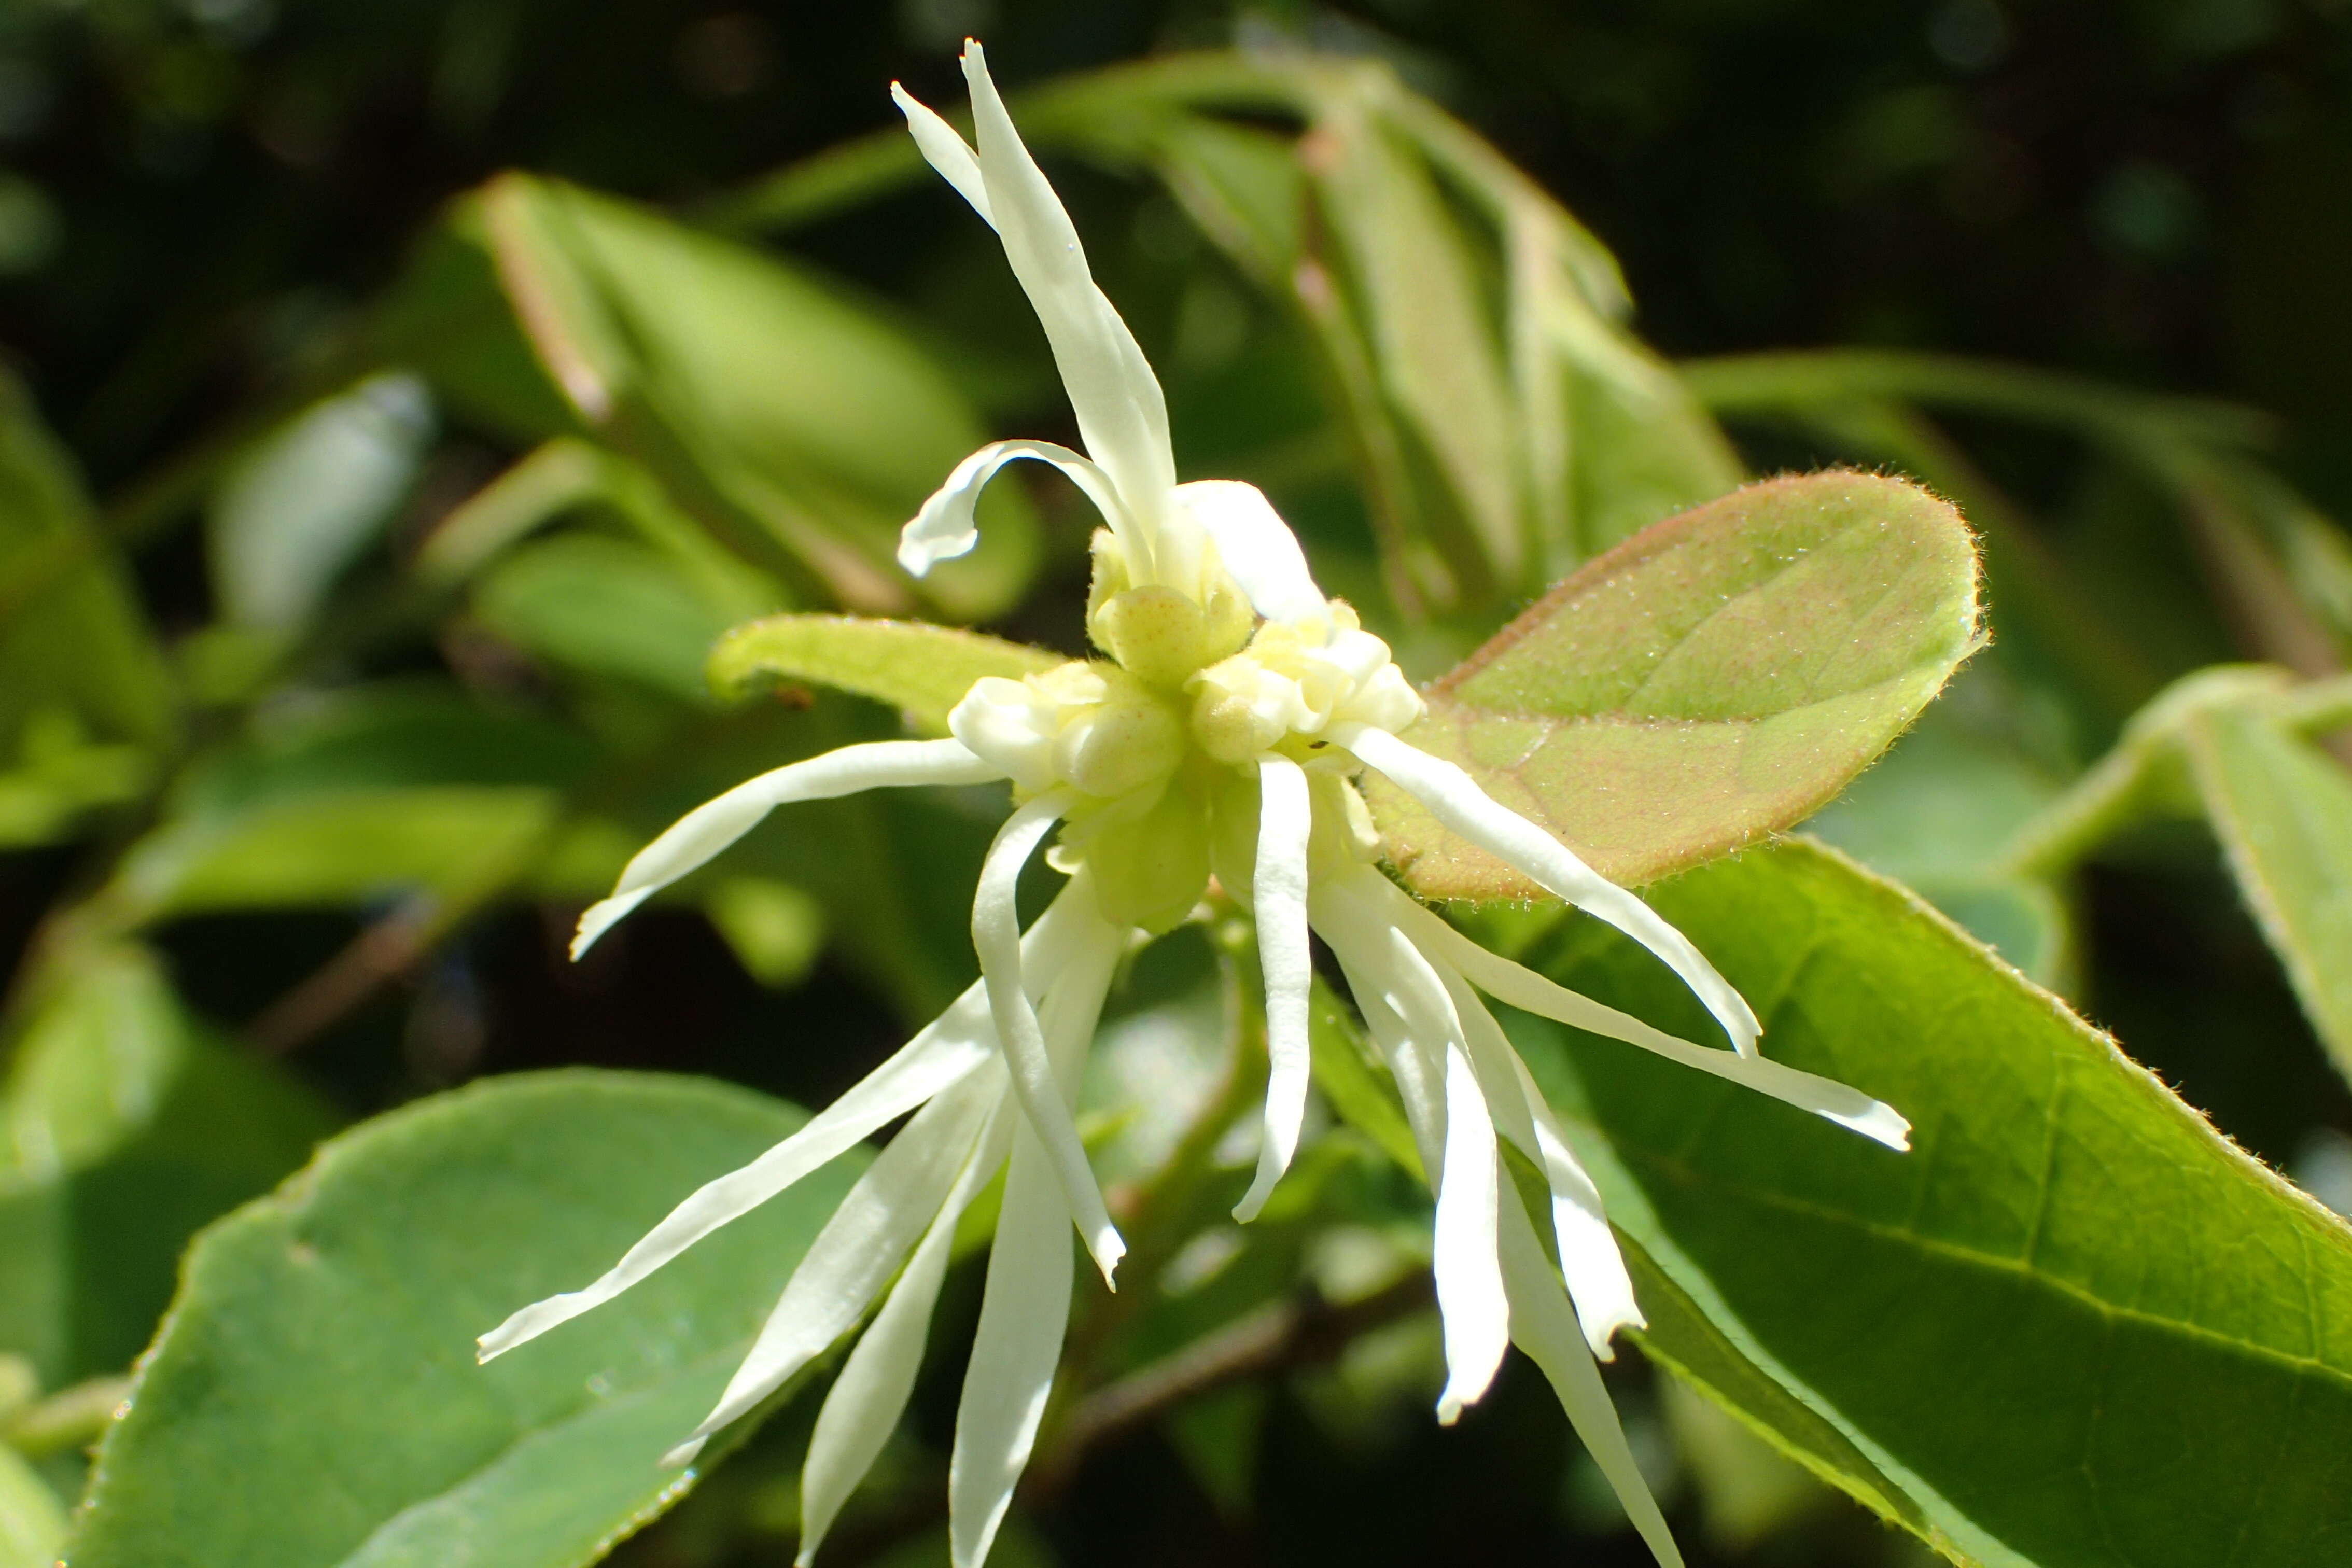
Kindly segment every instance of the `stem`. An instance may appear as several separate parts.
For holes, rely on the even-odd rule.
[[[123,1376],[98,1377],[64,1389],[0,1423],[0,1439],[30,1459],[90,1446],[100,1437],[130,1393],[131,1381]]]

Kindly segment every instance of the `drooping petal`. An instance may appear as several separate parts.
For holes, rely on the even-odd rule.
[[[880,787],[987,783],[1004,775],[953,740],[868,742],[852,745],[761,774],[694,808],[635,856],[625,867],[612,895],[583,912],[571,951],[575,961],[608,929],[659,889],[694,871],[745,835],[779,805],[833,798]]]
[[[1524,1209],[1513,1199],[1502,1205],[1500,1244],[1502,1268],[1508,1294],[1511,1337],[1545,1373],[1578,1435],[1615,1492],[1629,1519],[1664,1568],[1683,1568],[1684,1561],[1637,1465],[1606,1390],[1582,1341],[1558,1274],[1549,1265]]]
[[[1711,1011],[1742,1056],[1753,1056],[1761,1026],[1748,1005],[1686,937],[1633,894],[1599,876],[1545,829],[1495,801],[1459,766],[1423,752],[1382,730],[1344,722],[1331,727],[1329,737],[1417,799],[1449,829],[1508,863],[1554,893],[1623,931],[1667,963]]]
[[[983,49],[971,42],[962,59],[973,109],[978,163],[984,178],[990,213],[1012,266],[1045,331],[1089,455],[1113,476],[1120,496],[1147,530],[1156,530],[1175,475],[1163,394],[1132,334],[1092,279],[1077,233],[1054,191],[1026,151],[987,71]]]
[[[973,1148],[1002,1096],[1002,1082],[995,1073],[976,1072],[931,1100],[892,1139],[845,1195],[794,1271],[760,1335],[712,1410],[664,1462],[680,1465],[689,1461],[709,1436],[748,1412],[856,1324],[934,1218],[969,1162]]]
[[[1297,538],[1258,488],[1242,481],[1212,479],[1188,482],[1175,488],[1175,499],[1208,533],[1223,563],[1261,616],[1272,621],[1311,621],[1328,615],[1328,603],[1313,580]]]
[[[1307,845],[1312,824],[1308,784],[1304,770],[1287,759],[1270,754],[1258,762],[1261,795],[1259,831],[1253,879],[1253,900],[1265,994],[1269,1071],[1258,1164],[1249,1190],[1233,1212],[1236,1220],[1246,1222],[1255,1217],[1295,1154],[1310,1079],[1309,999],[1312,968],[1307,907]]]
[[[961,556],[977,545],[978,534],[975,510],[983,489],[1005,464],[1023,459],[1049,463],[1068,477],[1093,503],[1115,534],[1132,538],[1135,526],[1108,474],[1084,456],[1053,442],[1018,439],[991,443],[964,458],[902,530],[897,558],[912,575],[922,576],[939,562]]]
[[[1385,998],[1393,984],[1389,976],[1391,949],[1386,931],[1344,880],[1316,885],[1309,897],[1313,929],[1328,941],[1366,1024],[1396,1084],[1425,1172],[1441,1170],[1447,1131],[1443,1041],[1433,1049],[1413,1039],[1405,1021]]]
[[[896,80],[889,89],[894,102],[905,117],[910,132],[926,161],[993,227],[994,224],[982,174],[977,158],[954,128],[935,112],[908,93]]]
[[[1019,873],[1037,847],[1076,796],[1066,788],[1042,795],[1018,809],[1001,828],[984,861],[975,898],[972,931],[991,1012],[1016,1098],[1057,1174],[1065,1202],[1107,1283],[1111,1281],[1125,1245],[1109,1218],[1067,1107],[1056,1090],[1041,1024],[1024,984],[1014,896]]]
[[[807,1568],[840,1509],[866,1475],[903,1414],[922,1360],[930,1319],[942,1284],[959,1220],[978,1191],[1003,1163],[1017,1114],[1003,1102],[883,1307],[855,1346],[819,1412],[802,1474],[802,1523],[796,1568]],[[992,1068],[999,1090],[1003,1089],[1001,1068]]]
[[[1849,1086],[1758,1056],[1744,1056],[1698,1045],[1664,1033],[1640,1019],[1575,993],[1527,968],[1483,948],[1433,913],[1416,904],[1400,917],[1420,942],[1441,952],[1480,989],[1510,1005],[1596,1034],[1631,1043],[1701,1071],[1733,1081],[1829,1120],[1897,1151],[1908,1149],[1909,1122],[1893,1108]]]
[[[986,1276],[983,1302],[956,1423],[950,1473],[950,1541],[953,1568],[978,1568],[987,1556],[1034,1442],[1065,1336],[1072,1287],[1072,1253],[1066,1237],[1070,1218],[1050,1157],[1029,1122],[1016,1126],[1001,1211]]]
[[[1437,1187],[1433,1265],[1449,1376],[1436,1408],[1440,1424],[1450,1425],[1489,1387],[1509,1342],[1509,1311],[1497,1252],[1497,1223],[1500,1201],[1499,1160],[1494,1128],[1467,1056],[1458,1046],[1448,1049],[1446,1080],[1447,1131],[1442,1175]]]
[[[977,983],[902,1048],[794,1133],[750,1163],[714,1180],[689,1195],[632,1247],[613,1269],[580,1291],[561,1294],[525,1307],[477,1342],[479,1359],[488,1361],[614,1298],[709,1234],[767,1201],[887,1124],[947,1089],[996,1057],[993,1027],[984,988]],[[1060,900],[1034,923],[1024,942],[1024,983],[1042,988],[1066,968],[1077,926]]]
[[[1500,1028],[1465,980],[1444,963],[1433,963],[1461,1020],[1470,1060],[1497,1130],[1538,1164],[1545,1173],[1563,1274],[1588,1342],[1601,1360],[1613,1359],[1612,1336],[1619,1328],[1644,1326],[1621,1251],[1609,1226],[1599,1192],[1569,1148],[1546,1101]]]

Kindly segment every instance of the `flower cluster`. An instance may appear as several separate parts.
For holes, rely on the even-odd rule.
[[[575,954],[647,897],[709,861],[778,805],[879,787],[1011,781],[1015,805],[985,857],[971,923],[983,978],[883,1066],[773,1150],[690,1195],[598,1281],[521,1310],[479,1343],[488,1360],[611,1298],[692,1244],[911,1110],[814,1242],[718,1405],[668,1458],[680,1464],[879,1306],[824,1402],[803,1475],[803,1564],[876,1458],[908,1398],[960,1214],[1000,1169],[1006,1182],[950,1462],[951,1548],[958,1568],[984,1560],[1034,1443],[1057,1363],[1073,1288],[1072,1225],[1108,1283],[1124,1250],[1071,1119],[1076,1083],[1118,958],[1135,940],[1181,924],[1214,881],[1255,915],[1265,985],[1270,1067],[1257,1166],[1235,1217],[1255,1216],[1296,1152],[1307,1095],[1310,931],[1328,943],[1397,1084],[1436,1195],[1433,1264],[1449,1375],[1437,1411],[1444,1422],[1484,1394],[1513,1341],[1536,1360],[1661,1562],[1680,1560],[1629,1452],[1591,1359],[1642,1317],[1596,1191],[1480,994],[1735,1079],[1901,1149],[1908,1126],[1884,1104],[1757,1055],[1759,1023],[1738,993],[1681,933],[1454,767],[1402,740],[1423,709],[1383,643],[1317,587],[1294,537],[1259,490],[1234,480],[1176,481],[1161,390],[1125,324],[1094,283],[1071,220],[1024,149],[973,45],[964,54],[978,147],[894,87],[921,153],[994,230],[1045,329],[1087,450],[1030,440],[996,442],[963,461],[905,530],[899,557],[917,574],[973,545],[978,494],[1008,461],[1042,460],[1068,474],[1101,512],[1087,626],[1102,657],[1021,679],[981,679],[951,712],[951,739],[854,745],[751,780],[688,815],[631,861],[613,895],[583,916]],[[1481,948],[1381,875],[1370,816],[1353,778],[1376,769],[1460,835],[1647,946],[1700,996],[1729,1037],[1729,1051],[1673,1038]],[[1546,1176],[1557,1268],[1503,1170],[1500,1142],[1515,1144]],[[1025,933],[1014,911],[1018,874],[1047,839],[1067,884]]]

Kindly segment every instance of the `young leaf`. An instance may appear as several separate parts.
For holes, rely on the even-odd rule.
[[[2190,770],[2240,889],[2288,974],[2307,1017],[2342,1070],[2352,1075],[2352,783],[2342,763],[2250,706],[2206,708],[2189,716],[2182,732]]]
[[[520,1305],[593,1279],[684,1194],[789,1134],[803,1118],[784,1104],[703,1080],[578,1071],[499,1079],[389,1114],[329,1144],[302,1176],[208,1231],[191,1252],[180,1296],[100,1453],[69,1552],[78,1568],[176,1568],[240,1562],[282,1568],[567,1568],[588,1561],[675,1502],[696,1479],[656,1462],[712,1405],[803,1252],[861,1163],[854,1154],[704,1240],[621,1298],[485,1367],[475,1364],[474,1339]]]
[[[0,1351],[26,1356],[50,1387],[124,1368],[149,1337],[172,1292],[177,1258],[188,1237],[209,1220],[262,1191],[299,1163],[336,1118],[273,1065],[212,1036],[184,1012],[151,955],[127,946],[89,954],[65,974],[52,973],[16,1046],[4,1102],[5,1147],[0,1147]]]
[[[1976,564],[1969,532],[1953,509],[1906,482],[1842,471],[1764,481],[1655,525],[1587,565],[1429,689],[1430,711],[1408,734],[1413,745],[1463,764],[1495,797],[1551,829],[1604,875],[1623,883],[1653,879],[1803,819],[1876,758],[1916,716],[1977,643]],[[1372,776],[1366,791],[1391,860],[1424,898],[1495,900],[1539,896],[1519,874],[1447,832],[1407,795]]]
[[[816,615],[781,615],[740,626],[722,637],[708,661],[709,684],[723,694],[740,696],[766,684],[804,680],[827,685],[897,707],[919,731],[943,735],[948,713],[977,680],[989,676],[1018,679],[1066,662],[1053,652],[972,632],[920,623]]]
[[[1622,1046],[1512,1020],[1621,1226],[1674,1288],[1648,1290],[1649,1346],[1809,1465],[1967,1563],[2051,1568],[2181,1568],[2232,1561],[2284,1568],[2336,1563],[2352,1530],[2352,1342],[2333,1329],[2352,1312],[2352,1228],[2232,1145],[2101,1036],[1894,886],[1817,847],[1795,841],[1718,862],[1655,889],[1658,909],[1711,955],[1763,1014],[1768,1055],[1855,1085],[1912,1118],[1914,1152],[1900,1155]],[[1705,1020],[1683,987],[1644,953],[1580,921],[1551,921],[1527,959],[1562,983],[1688,1035]]]

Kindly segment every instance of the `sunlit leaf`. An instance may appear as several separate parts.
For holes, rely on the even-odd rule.
[[[2342,1069],[2352,1075],[2352,780],[2342,763],[2254,709],[2210,708],[2189,718],[2183,734],[2190,768],[2239,888],[2284,965],[2307,1017]]]
[[[984,433],[944,372],[880,314],[777,258],[688,227],[649,211],[552,181],[508,174],[454,210],[451,235],[486,252],[498,288],[550,384],[561,391],[578,426],[654,472],[676,505],[751,563],[792,574],[837,601],[868,610],[912,607],[916,590],[891,559],[897,531]],[[1001,610],[1026,582],[1035,533],[1015,491],[992,497],[980,550],[922,584],[923,597],[955,615]]]
[[[1658,909],[1710,954],[1763,1015],[1768,1056],[1852,1082],[1912,1120],[1914,1152],[1901,1155],[1641,1052],[1515,1017],[1512,1025],[1600,1181],[1612,1217],[1654,1263],[1646,1343],[1814,1468],[1969,1563],[2154,1568],[2236,1560],[2289,1568],[2335,1563],[2352,1523],[2352,1459],[2336,1437],[2352,1419],[2352,1357],[2332,1327],[2352,1311],[2352,1228],[2237,1149],[2102,1037],[1895,888],[1822,848],[1794,842],[1718,862],[1654,889]],[[1705,1019],[1685,990],[1648,956],[1588,921],[1549,916],[1526,960],[1574,987],[1690,1036]]]
[[[687,701],[709,701],[703,668],[714,644],[740,616],[732,605],[656,552],[629,541],[575,532],[519,548],[486,574],[472,598],[473,612],[483,624],[513,644],[560,667],[619,676]]]
[[[520,1305],[593,1279],[683,1195],[789,1134],[803,1118],[787,1105],[705,1081],[570,1071],[498,1080],[394,1112],[329,1144],[300,1177],[206,1232],[191,1253],[184,1286],[121,1420],[106,1437],[70,1552],[77,1568],[166,1568],[247,1562],[284,1568],[566,1568],[587,1562],[673,1503],[695,1479],[656,1463],[713,1403],[803,1252],[861,1163],[855,1154],[710,1237],[617,1300],[485,1367],[475,1364],[473,1340]]]
[[[1969,532],[1952,509],[1915,487],[1874,476],[1835,472],[1763,482],[1651,528],[1573,576],[1429,690],[1430,710],[1407,739],[1467,767],[1496,798],[1551,829],[1607,877],[1633,883],[1660,876],[1803,819],[1875,759],[1934,695],[1977,640],[1976,565]],[[1498,899],[1535,896],[1538,890],[1506,866],[1448,834],[1405,795],[1373,777],[1367,790],[1391,859],[1424,897]]]
[[[28,1357],[49,1386],[125,1367],[149,1336],[170,1295],[181,1247],[200,1226],[266,1188],[299,1163],[335,1120],[308,1093],[246,1050],[217,1038],[184,1012],[151,955],[121,947],[89,954],[66,973],[50,972],[47,991],[25,1025],[0,1102],[7,1144],[0,1150],[0,1349]]]
[[[427,386],[413,374],[386,372],[305,411],[245,455],[215,492],[210,510],[210,544],[215,591],[226,618],[245,625],[280,630],[297,627],[314,613],[337,577],[378,535],[414,482],[434,426]]]
[[[709,684],[725,693],[740,695],[765,684],[803,681],[830,686],[897,707],[920,731],[944,734],[948,713],[980,678],[1017,678],[1048,669],[1065,660],[1052,652],[976,633],[920,623],[828,616],[784,615],[756,621],[730,631],[710,654]]]

